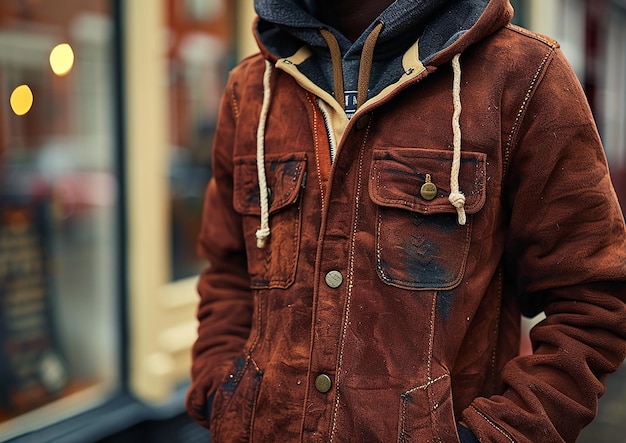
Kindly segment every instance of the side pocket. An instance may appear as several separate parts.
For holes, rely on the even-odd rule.
[[[445,374],[421,386],[416,387],[401,394],[398,443],[406,443],[437,442],[445,443],[458,441],[455,424],[450,378],[449,374]]]
[[[210,426],[212,438],[216,442],[225,441],[234,443],[239,442],[249,442],[254,416],[254,412],[263,372],[250,356],[241,357],[235,361],[233,368],[215,394],[212,407],[212,413],[210,419]]]

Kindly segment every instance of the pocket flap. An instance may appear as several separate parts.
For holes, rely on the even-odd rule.
[[[452,151],[425,149],[419,148],[389,148],[374,150],[369,191],[371,199],[380,206],[400,208],[423,214],[436,213],[453,213],[457,210],[448,199],[450,192],[450,183],[453,155]],[[462,151],[459,175],[459,187],[465,198],[465,213],[472,214],[481,209],[485,201],[486,175],[486,154],[476,152]],[[421,195],[420,190],[426,181],[427,173],[437,190],[433,200],[428,200]]]
[[[265,155],[265,167],[270,203],[270,214],[278,211],[292,204],[296,201],[303,183],[306,171],[306,153],[293,153],[284,155]],[[234,189],[233,204],[236,211],[244,215],[260,215],[260,193],[256,157],[252,156],[236,157],[234,168]]]

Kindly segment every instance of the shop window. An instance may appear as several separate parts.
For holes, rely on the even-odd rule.
[[[112,22],[109,2],[104,0],[80,0],[53,2],[7,0],[0,2],[0,440],[37,428],[103,401],[119,384],[120,354],[116,332],[120,329],[117,300],[119,276],[117,239],[118,189],[112,116]]]

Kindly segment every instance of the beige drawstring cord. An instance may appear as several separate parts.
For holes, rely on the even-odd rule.
[[[461,87],[461,77],[460,54],[456,54],[452,61],[453,72],[454,76],[453,81],[453,90],[454,112],[452,121],[453,133],[453,159],[451,172],[449,201],[456,208],[458,216],[458,222],[461,226],[466,224],[466,216],[464,207],[465,203],[465,196],[459,189],[459,178],[461,151],[461,139],[460,116],[462,108],[460,95]]]
[[[257,151],[256,155],[257,165],[257,170],[260,194],[261,218],[261,227],[256,231],[257,247],[261,249],[265,247],[267,239],[270,235],[269,218],[269,199],[264,157],[265,151],[264,141],[265,137],[265,129],[270,103],[270,98],[271,92],[270,85],[270,81],[272,70],[272,64],[266,59],[263,81],[264,92],[262,105],[257,132]]]

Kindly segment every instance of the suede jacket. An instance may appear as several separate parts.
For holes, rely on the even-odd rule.
[[[609,175],[601,142],[581,85],[555,42],[510,24],[512,10],[508,0],[435,2],[440,6],[423,13],[413,40],[392,44],[403,32],[389,33],[391,20],[378,19],[355,45],[361,73],[353,71],[345,37],[310,20],[316,39],[303,38],[304,30],[278,21],[306,3],[295,0],[257,1],[256,33],[261,52],[244,60],[232,71],[222,102],[214,146],[214,176],[207,189],[199,251],[209,262],[199,281],[199,337],[193,348],[192,384],[187,397],[188,412],[211,431],[214,442],[460,442],[572,442],[595,415],[606,375],[618,369],[626,354],[626,229]],[[531,330],[532,355],[520,355],[520,317],[543,313],[546,317]],[[398,0],[389,9],[400,18],[429,2]],[[281,5],[287,8],[270,20],[266,13]]]

